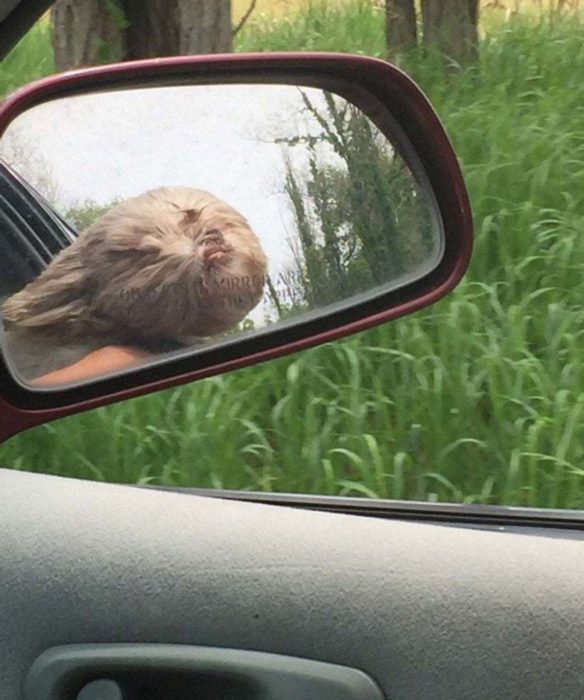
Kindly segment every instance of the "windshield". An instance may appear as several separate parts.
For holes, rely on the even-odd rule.
[[[584,234],[584,169],[582,20],[576,5],[528,3],[481,5],[476,49],[449,55],[440,44],[430,45],[430,32],[414,46],[393,48],[393,58],[422,86],[443,121],[462,165],[476,221],[473,260],[463,281],[447,298],[410,316],[342,340],[250,368],[74,416],[18,435],[0,447],[0,461],[4,466],[116,482],[372,497],[407,500],[584,509]],[[277,3],[265,3],[235,35],[236,50],[339,50],[387,57],[385,8],[373,0],[345,0],[332,4],[287,3],[285,14]],[[0,67],[0,93],[51,71],[50,21],[45,17],[24,39]]]

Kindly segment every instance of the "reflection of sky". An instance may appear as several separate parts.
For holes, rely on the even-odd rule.
[[[296,229],[288,198],[284,193],[285,151],[297,170],[306,168],[306,151],[302,145],[291,147],[275,142],[277,138],[313,133],[319,128],[304,112],[301,94],[297,87],[269,85],[225,85],[221,86],[187,86],[130,90],[70,97],[50,102],[27,111],[16,120],[3,137],[0,153],[9,161],[16,159],[15,168],[52,202],[61,213],[87,202],[106,204],[117,198],[124,199],[163,185],[182,185],[207,190],[232,205],[244,215],[260,239],[270,262],[270,273],[275,279],[292,261],[289,242]],[[322,90],[302,88],[315,105],[323,105]],[[322,155],[327,161],[338,160],[331,152]]]

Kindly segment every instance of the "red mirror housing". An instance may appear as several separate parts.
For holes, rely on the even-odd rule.
[[[325,308],[316,316],[308,314],[296,322],[272,327],[251,335],[243,334],[217,347],[204,348],[194,354],[169,355],[149,364],[83,384],[49,389],[27,385],[15,377],[4,357],[0,358],[0,440],[31,426],[76,412],[239,368],[336,339],[410,313],[432,303],[447,294],[460,280],[469,262],[472,245],[472,222],[469,201],[459,165],[444,128],[426,97],[410,78],[394,66],[377,59],[343,54],[311,53],[277,53],[273,54],[237,54],[155,59],[84,69],[53,76],[22,88],[4,100],[0,108],[0,138],[12,121],[32,107],[64,97],[124,89],[184,85],[295,85],[322,89],[340,96],[366,114],[410,166],[421,170],[435,204],[441,223],[443,240],[440,261],[421,277],[396,288],[380,289],[364,298],[357,297],[348,303]]]

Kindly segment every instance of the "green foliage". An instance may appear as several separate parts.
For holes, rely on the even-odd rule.
[[[113,0],[102,0],[104,6],[108,17],[113,25],[120,29],[126,29],[131,25],[127,18],[123,9]]]
[[[18,468],[116,481],[386,496],[398,498],[584,508],[584,99],[582,26],[578,19],[540,23],[519,18],[495,30],[482,42],[479,66],[446,78],[428,54],[416,53],[408,58],[408,70],[424,86],[450,133],[465,173],[474,209],[476,241],[472,264],[464,281],[452,294],[429,309],[347,339],[244,370],[76,416],[18,435],[0,448],[0,463]],[[343,10],[311,5],[300,17],[245,27],[238,36],[240,48],[339,49],[383,53],[383,21],[362,2]],[[22,82],[30,78],[30,58],[22,55]],[[13,73],[19,66],[16,54],[11,57]]]
[[[0,96],[8,94],[24,84],[51,74],[55,71],[49,27],[46,22],[40,22],[35,25],[31,31],[26,34],[9,54],[0,62]]]
[[[120,59],[116,54],[111,44],[97,36],[95,41],[97,46],[96,57],[96,63],[101,64],[105,64],[115,62]]]
[[[273,18],[253,14],[240,32],[235,37],[236,49],[240,51],[285,51],[295,50],[318,51],[338,51],[363,54],[382,57],[386,55],[384,28],[384,10],[381,4],[370,0],[350,0],[342,4],[325,0],[306,0],[300,12],[292,12],[282,17]]]

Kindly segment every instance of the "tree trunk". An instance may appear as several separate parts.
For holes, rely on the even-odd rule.
[[[127,58],[132,59],[173,55],[226,52],[232,51],[231,0],[125,0],[124,5],[129,26],[126,31],[127,41]]]
[[[231,0],[183,0],[178,2],[178,19],[180,52],[185,54],[194,53],[216,53],[232,51],[231,7]]]
[[[179,29],[177,23],[177,11],[178,0],[124,0],[124,8],[128,24],[126,31],[126,59],[130,60],[155,57],[175,55],[181,53],[179,46]]]
[[[53,27],[52,37],[56,67],[60,70],[103,62],[182,54],[228,52],[232,51],[231,0],[57,0],[51,12]]]
[[[423,42],[426,47],[437,47],[452,68],[458,68],[476,59],[478,50],[478,0],[421,0],[423,20]]]
[[[386,28],[386,42],[388,54],[391,58],[396,58],[400,55],[416,46],[417,38],[416,13],[413,0],[386,0],[385,10]]]
[[[51,10],[52,30],[52,41],[56,68],[58,71],[110,61],[122,60],[124,56],[124,29],[108,9],[107,3],[102,0],[57,0]]]

